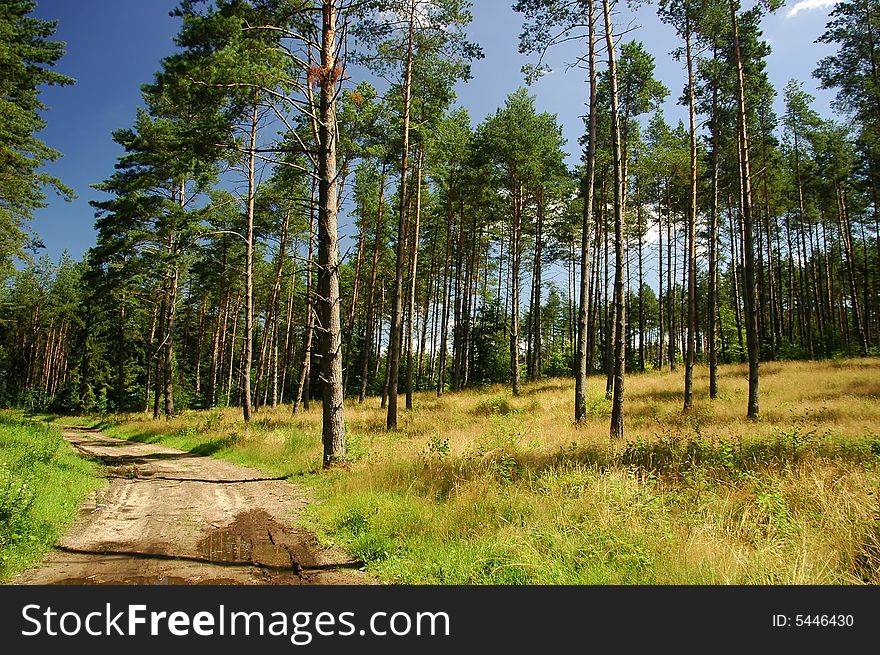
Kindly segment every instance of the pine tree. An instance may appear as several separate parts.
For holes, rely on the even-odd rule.
[[[40,170],[43,165],[59,158],[62,153],[46,145],[37,135],[47,124],[40,112],[47,108],[40,99],[42,87],[74,84],[73,79],[50,69],[64,55],[64,43],[52,40],[57,22],[39,19],[30,15],[36,6],[32,0],[8,0],[0,4],[0,122],[3,127],[0,133],[0,279],[11,271],[12,258],[24,256],[30,247],[39,245],[39,239],[29,232],[28,224],[35,210],[45,206],[46,188],[52,188],[68,199],[73,199],[73,192],[54,177]]]

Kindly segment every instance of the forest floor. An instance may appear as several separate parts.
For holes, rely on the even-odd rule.
[[[366,572],[381,582],[415,584],[880,584],[880,358],[761,364],[761,419],[746,419],[747,367],[736,364],[720,368],[718,399],[707,399],[707,369],[695,368],[695,409],[682,412],[682,369],[626,376],[626,439],[609,440],[610,403],[604,397],[605,378],[589,379],[587,421],[573,423],[573,379],[546,379],[524,385],[518,397],[501,385],[442,395],[427,391],[415,395],[413,411],[400,411],[399,430],[388,432],[378,397],[345,404],[350,465],[329,471],[321,471],[321,403],[294,417],[289,406],[262,407],[246,426],[237,407],[183,412],[171,419],[154,420],[143,413],[84,418],[79,422],[140,444],[158,444],[260,470],[247,475],[287,478],[295,483],[266,482],[279,496],[266,495],[265,510],[280,521],[285,511],[327,547],[340,548],[366,565]],[[221,511],[197,514],[198,529],[184,528],[188,544],[162,545],[162,552],[198,556],[198,539],[228,526],[231,514]],[[183,492],[142,509],[134,505],[137,517],[151,511],[166,519],[176,504],[190,512],[191,492]],[[155,476],[180,477],[157,466],[209,465],[204,457],[189,459],[179,454],[148,465]],[[130,490],[181,490],[181,482],[136,480]],[[231,486],[193,483],[191,488],[211,499]],[[219,568],[206,579],[228,579],[230,569]],[[151,530],[159,535],[168,525],[158,521]],[[66,540],[67,546],[90,548],[85,542]],[[313,501],[306,505],[299,489],[307,489]],[[232,486],[244,495],[252,482]],[[120,531],[135,529],[120,517]],[[97,444],[104,453],[122,447]]]
[[[13,584],[355,584],[367,581],[358,564],[338,551],[322,547],[306,529],[290,527],[310,500],[301,487],[265,476],[259,471],[212,458],[157,445],[135,443],[109,438],[94,429],[67,427],[62,435],[82,456],[103,463],[110,484],[92,493],[70,530],[38,566],[11,579]]]

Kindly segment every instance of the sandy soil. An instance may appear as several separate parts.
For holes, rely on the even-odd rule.
[[[101,460],[106,466],[110,484],[95,493],[85,502],[80,515],[58,546],[36,567],[10,580],[14,584],[367,584],[368,577],[343,553],[322,548],[310,532],[292,526],[309,500],[302,489],[286,481],[269,479],[259,471],[157,445],[135,443],[109,438],[99,432],[77,428],[65,428],[64,436],[81,454]]]

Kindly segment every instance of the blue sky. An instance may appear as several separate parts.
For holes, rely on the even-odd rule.
[[[48,207],[38,211],[32,226],[46,246],[43,252],[55,261],[65,249],[78,259],[95,243],[94,212],[87,202],[103,195],[89,187],[110,175],[120,150],[112,141],[111,131],[130,126],[140,103],[140,85],[150,81],[162,58],[171,52],[179,20],[168,16],[177,0],[38,0],[37,16],[60,21],[55,38],[67,42],[67,53],[56,69],[78,80],[72,87],[46,89],[44,93],[48,124],[40,137],[65,155],[46,169],[76,191],[78,199],[69,203],[50,195]],[[459,100],[476,123],[502,105],[507,95],[523,85],[521,66],[529,60],[517,52],[522,17],[511,10],[512,0],[474,0],[475,20],[470,30],[471,39],[481,45],[486,57],[473,65],[474,80],[459,87]],[[771,79],[779,91],[791,77],[803,81],[807,90],[817,96],[816,108],[828,116],[832,93],[817,90],[811,75],[817,61],[831,49],[813,42],[823,32],[831,0],[806,0],[796,3],[789,0],[787,6],[764,20],[764,32],[774,51],[767,62]],[[577,141],[584,129],[580,117],[585,112],[586,89],[581,70],[564,71],[564,64],[576,55],[574,49],[554,51],[548,61],[557,70],[531,87],[540,110],[558,114],[568,141],[567,149],[572,164],[578,159]],[[656,60],[658,76],[677,97],[685,82],[681,65],[667,54],[677,46],[673,31],[658,21],[650,5],[632,15],[620,16],[621,24],[641,25],[626,37],[643,41]],[[684,116],[671,99],[666,109],[668,121]],[[795,15],[788,16],[799,5]]]

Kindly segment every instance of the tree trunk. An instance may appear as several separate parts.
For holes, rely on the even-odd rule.
[[[662,196],[659,176],[657,182],[657,216],[658,238],[658,262],[659,266],[658,275],[658,354],[658,369],[662,371],[665,363],[664,354],[665,333],[664,296],[664,269],[663,265],[664,259],[662,212],[661,200]]]
[[[744,71],[740,47],[736,0],[730,0],[730,8],[732,24],[735,61],[737,72],[737,92],[740,153],[740,169],[742,193],[742,211],[744,227],[743,233],[745,269],[744,291],[746,332],[749,368],[749,384],[747,416],[752,419],[757,419],[759,412],[759,351],[757,317],[758,312],[755,281],[755,262],[752,205],[751,178],[745,90]]]
[[[255,172],[256,142],[258,119],[258,92],[255,92],[252,111],[252,117],[248,163],[248,184],[246,241],[245,270],[245,326],[243,338],[242,404],[244,421],[249,423],[252,419],[252,405],[251,372],[253,353],[254,307],[253,277],[254,273],[254,208],[256,188]]]
[[[355,331],[356,316],[360,290],[360,283],[364,245],[365,241],[366,225],[362,223],[359,233],[358,244],[353,282],[353,287],[345,332],[346,338],[343,372],[343,392],[347,393],[351,356],[352,342]]]
[[[174,354],[174,330],[176,313],[179,272],[178,264],[174,264],[168,291],[167,319],[165,337],[164,362],[163,370],[164,376],[164,406],[166,418],[172,418],[175,412],[174,403],[174,384],[173,380]]]
[[[638,241],[637,250],[638,284],[638,334],[639,372],[644,373],[646,369],[645,363],[646,359],[646,344],[644,306],[644,299],[643,288],[644,280],[643,243],[644,239],[643,224],[643,211],[641,199],[641,187],[637,178],[636,186],[637,234]]]
[[[519,345],[519,297],[520,293],[519,280],[522,245],[522,214],[524,202],[524,191],[522,183],[514,173],[512,181],[513,199],[513,227],[511,257],[511,321],[510,344],[510,370],[512,391],[513,395],[520,395]]]
[[[339,255],[337,226],[338,210],[337,147],[338,139],[336,109],[336,97],[339,73],[336,42],[337,0],[324,0],[321,53],[323,75],[320,98],[319,185],[319,224],[318,237],[319,278],[318,282],[321,323],[320,353],[321,357],[323,421],[322,439],[323,443],[323,466],[327,468],[346,460],[346,429],[344,417],[344,405],[339,284]]]
[[[531,313],[533,341],[534,341],[532,367],[532,380],[539,379],[541,375],[541,356],[542,346],[541,323],[542,277],[542,247],[544,212],[544,197],[543,190],[539,189],[537,197],[537,212],[534,277],[534,293],[533,308]]]
[[[412,239],[412,254],[410,274],[411,275],[408,311],[407,358],[406,401],[406,410],[410,412],[413,408],[413,335],[416,326],[414,325],[418,272],[418,259],[421,210],[421,198],[423,151],[423,145],[420,141],[418,148],[418,153],[416,169],[415,215]]]
[[[608,56],[608,65],[611,93],[612,142],[614,168],[614,174],[615,276],[615,312],[612,411],[610,433],[612,439],[622,439],[624,435],[624,399],[625,335],[626,317],[625,313],[624,264],[623,204],[624,192],[623,166],[620,137],[620,119],[618,101],[616,57],[612,23],[610,13],[609,0],[603,0],[603,8]]]
[[[302,405],[305,410],[309,409],[310,380],[315,312],[313,305],[313,298],[314,294],[312,280],[312,274],[314,254],[315,230],[316,217],[315,212],[317,201],[316,194],[318,190],[313,183],[310,207],[310,218],[308,256],[306,271],[306,326],[303,338],[303,344],[302,361],[293,408],[293,415],[298,414]]]
[[[712,150],[711,162],[712,170],[712,199],[710,208],[708,238],[709,242],[708,283],[708,322],[709,397],[713,400],[717,398],[718,392],[718,364],[716,338],[718,333],[718,231],[719,199],[719,124],[718,91],[717,85],[713,90],[711,126]]]
[[[597,117],[597,85],[595,47],[594,5],[591,1],[588,8],[589,14],[588,50],[589,54],[589,106],[587,167],[582,190],[584,202],[581,231],[581,250],[580,255],[581,273],[578,318],[578,333],[575,399],[575,421],[582,422],[587,419],[587,405],[586,398],[587,378],[589,374],[588,363],[589,283],[591,278],[590,263],[590,233],[593,209],[595,177]]]
[[[405,73],[403,84],[404,98],[403,133],[398,228],[398,235],[396,253],[396,269],[388,360],[389,373],[388,386],[388,409],[386,425],[388,430],[397,429],[399,367],[401,355],[401,338],[403,319],[403,303],[404,297],[403,280],[406,256],[404,233],[406,229],[407,207],[407,184],[410,132],[411,96],[416,5],[416,0],[412,0],[410,12]]]
[[[364,403],[369,377],[369,367],[372,344],[374,315],[375,290],[378,271],[379,255],[381,251],[383,238],[382,232],[384,209],[385,171],[384,166],[380,178],[377,221],[374,238],[373,258],[370,277],[369,296],[366,319],[364,345],[362,351],[361,383],[359,397],[359,403]]]
[[[688,80],[689,127],[690,139],[690,188],[687,227],[688,257],[688,290],[687,335],[684,392],[684,410],[690,410],[693,406],[693,371],[695,360],[696,300],[696,229],[697,207],[697,145],[695,99],[693,65],[691,46],[690,15],[686,19],[685,37]]]
[[[450,288],[451,282],[449,278],[452,243],[452,227],[453,221],[452,198],[447,198],[446,242],[443,281],[443,298],[440,337],[441,341],[438,356],[437,398],[442,397],[445,388],[447,353],[447,348],[450,296]]]

